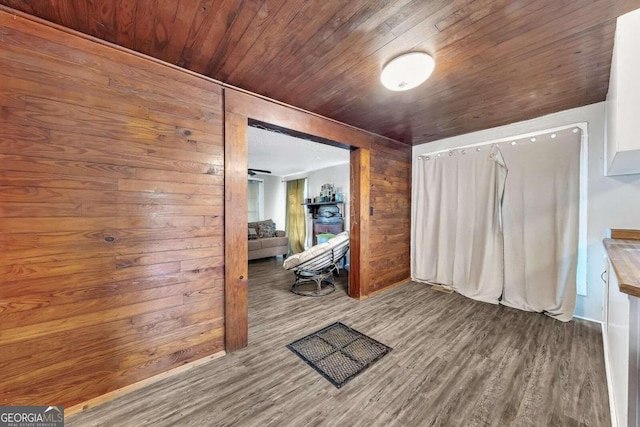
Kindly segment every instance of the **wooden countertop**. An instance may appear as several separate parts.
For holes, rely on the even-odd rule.
[[[614,239],[604,239],[604,244],[616,275],[618,279],[620,291],[636,297],[640,297],[640,240],[620,239],[612,238]],[[612,236],[617,236],[612,233]]]

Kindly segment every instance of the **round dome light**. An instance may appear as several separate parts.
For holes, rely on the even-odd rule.
[[[405,91],[416,87],[426,81],[433,71],[435,63],[431,56],[422,52],[411,52],[395,58],[385,65],[381,74],[381,82],[387,88],[394,91]]]

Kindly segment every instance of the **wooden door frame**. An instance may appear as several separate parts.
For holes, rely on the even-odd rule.
[[[247,181],[248,153],[247,130],[250,119],[349,145],[352,149],[351,155],[350,178],[351,182],[350,229],[351,248],[349,278],[349,296],[360,300],[368,295],[368,247],[370,196],[370,149],[374,138],[366,132],[320,116],[235,89],[224,88],[225,142],[224,146],[225,194],[225,350],[229,352],[248,346],[248,244],[246,228],[248,219],[247,210]]]

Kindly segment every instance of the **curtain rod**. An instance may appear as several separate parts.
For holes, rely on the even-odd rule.
[[[531,132],[527,133],[483,142],[448,148],[420,154],[416,157],[419,159],[426,157],[461,149],[478,148],[487,145],[492,145],[506,142],[510,142],[514,140],[532,137],[573,128],[581,130],[583,139],[587,134],[587,122],[579,122],[571,124],[543,130]]]

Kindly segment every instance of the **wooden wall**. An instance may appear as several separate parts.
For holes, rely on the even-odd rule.
[[[247,265],[241,254],[246,252],[246,187],[246,122],[251,118],[351,145],[357,166],[358,206],[352,203],[352,242],[358,253],[353,297],[364,298],[410,278],[409,255],[410,147],[298,109],[232,89],[225,89],[227,113],[223,113],[223,90],[216,82],[0,9],[0,269],[0,405],[30,405],[52,403],[70,407],[203,358],[224,352],[247,345],[246,293]],[[233,221],[224,221],[225,209]]]
[[[374,213],[370,216],[368,243],[369,247],[368,272],[369,279],[368,288],[369,294],[380,291],[390,286],[406,281],[410,274],[410,239],[411,197],[411,149],[400,149],[397,145],[380,140],[371,147],[371,158],[370,205]]]
[[[223,301],[223,247],[224,169],[222,91],[219,85],[176,69],[0,11],[0,254],[0,405],[32,405],[53,404],[71,406],[191,361],[222,351],[224,338]]]

